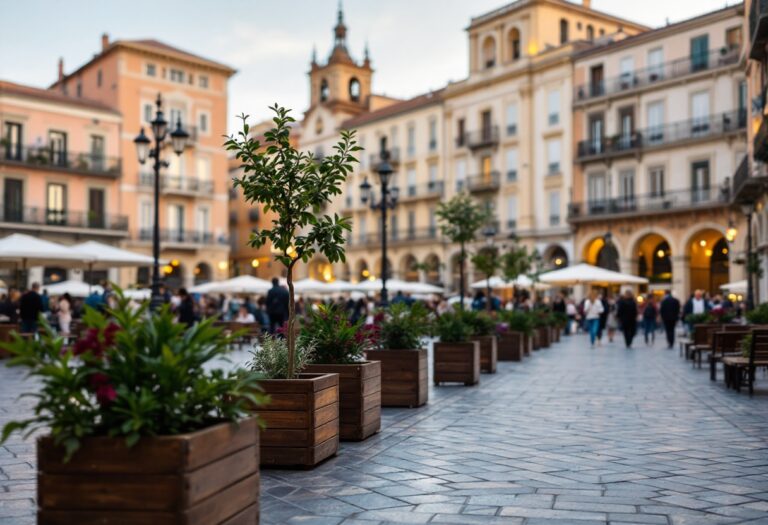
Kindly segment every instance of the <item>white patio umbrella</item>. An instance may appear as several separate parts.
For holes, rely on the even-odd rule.
[[[386,283],[388,291],[393,292],[401,291],[411,293],[441,293],[444,291],[442,288],[425,283],[411,282],[405,281],[398,279],[387,279]],[[382,280],[380,279],[363,281],[353,286],[356,290],[368,292],[379,292],[382,287]]]
[[[648,279],[632,275],[625,274],[590,265],[585,263],[579,264],[545,273],[539,276],[540,281],[547,284],[565,286],[583,284],[605,285],[618,284],[644,284],[648,283]]]
[[[521,275],[512,281],[506,281],[502,278],[497,276],[490,277],[490,285],[491,289],[511,289],[516,287],[519,288],[533,288],[543,290],[548,289],[552,286],[544,283],[535,283],[527,276]],[[469,286],[473,289],[485,290],[487,286],[485,278],[472,284]]]
[[[327,293],[327,288],[328,284],[324,282],[311,278],[307,278],[296,281],[293,284],[295,293]]]
[[[43,286],[43,290],[47,291],[50,296],[59,296],[67,293],[74,297],[88,297],[92,292],[103,293],[103,288],[98,285],[91,286],[87,283],[82,281],[68,280],[52,284]]]
[[[355,285],[345,280],[338,279],[334,281],[326,284],[326,288],[327,293],[338,293],[349,292],[355,290]]]
[[[745,295],[748,287],[747,280],[742,280],[724,284],[719,287],[729,293]]]
[[[444,288],[434,285],[428,283],[414,282],[408,282],[407,284],[409,285],[408,289],[403,291],[408,291],[414,294],[418,294],[422,295],[427,294],[441,294],[445,292]]]
[[[223,293],[246,294],[259,294],[267,292],[272,287],[271,282],[248,275],[243,275],[222,281],[207,283],[191,288],[192,293]]]
[[[152,291],[151,289],[127,289],[123,291],[123,295],[128,298],[141,301],[150,299]]]
[[[56,266],[73,268],[84,267],[93,260],[93,256],[84,254],[70,247],[28,235],[16,233],[0,239],[0,262],[15,264],[18,268],[25,269],[31,266]]]
[[[136,253],[106,244],[94,241],[88,241],[83,243],[72,246],[73,249],[92,259],[88,266],[90,270],[98,270],[121,267],[147,266],[152,265],[154,261],[151,256]]]

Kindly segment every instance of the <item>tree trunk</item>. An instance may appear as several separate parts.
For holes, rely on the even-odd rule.
[[[464,295],[465,291],[464,274],[465,248],[464,242],[461,243],[460,262],[460,308],[463,312],[464,308]]]
[[[295,367],[296,343],[294,330],[295,318],[295,303],[293,277],[293,264],[290,264],[287,268],[287,282],[289,294],[289,313],[286,336],[288,351],[288,379],[293,379],[295,375]]]

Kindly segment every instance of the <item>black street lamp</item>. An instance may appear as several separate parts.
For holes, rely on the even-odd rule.
[[[154,312],[163,302],[163,298],[160,293],[161,280],[159,267],[160,245],[159,212],[160,178],[160,169],[169,165],[167,161],[161,160],[161,152],[167,138],[168,124],[163,115],[161,95],[159,93],[156,102],[156,112],[154,120],[150,123],[155,146],[151,147],[152,141],[146,136],[142,127],[140,133],[134,140],[136,146],[138,159],[140,164],[145,164],[148,158],[153,159],[154,187],[154,213],[153,236],[153,270],[151,287],[152,291],[150,306]],[[170,133],[171,145],[176,155],[181,155],[184,151],[189,134],[183,129],[180,117],[176,123],[176,128]]]
[[[398,197],[398,188],[389,188],[392,174],[394,170],[389,161],[390,157],[390,152],[383,148],[380,154],[381,162],[377,165],[376,170],[381,186],[381,195],[378,202],[371,193],[371,186],[366,177],[360,186],[361,196],[361,200],[364,205],[370,201],[370,209],[381,211],[382,230],[381,243],[382,252],[381,273],[382,284],[381,295],[381,305],[385,307],[388,303],[388,295],[386,284],[388,274],[387,253],[387,210],[395,208]]]
[[[746,262],[747,284],[747,293],[746,308],[749,312],[754,306],[753,273],[752,235],[752,214],[754,207],[753,203],[748,203],[741,206],[742,211],[746,217],[747,221],[747,249]]]

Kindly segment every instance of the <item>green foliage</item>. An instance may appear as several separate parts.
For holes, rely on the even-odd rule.
[[[471,257],[471,261],[475,268],[477,270],[489,278],[495,274],[499,269],[501,265],[502,259],[499,249],[495,246],[484,247]]]
[[[382,349],[419,349],[421,345],[421,338],[429,334],[429,310],[421,303],[416,303],[409,307],[406,303],[396,303],[389,306],[378,324],[378,341]]]
[[[469,328],[471,336],[483,336],[494,335],[496,332],[497,321],[485,312],[470,311],[468,310],[459,313],[459,315],[462,319],[463,323]]]
[[[434,332],[439,338],[441,342],[450,343],[467,342],[472,335],[471,328],[464,322],[463,317],[459,311],[445,313],[437,318],[434,325]]]
[[[553,326],[560,327],[564,327],[569,321],[568,317],[565,313],[561,312],[551,312],[551,318]]]
[[[517,332],[521,332],[527,335],[531,335],[533,333],[534,325],[533,315],[529,313],[521,311],[503,311],[501,314],[502,321],[507,324],[508,330]]]
[[[310,312],[306,321],[303,325],[299,338],[298,345],[315,348],[310,362],[321,364],[343,364],[354,363],[363,361],[365,351],[373,348],[373,332],[364,326],[362,321],[352,324],[345,310],[336,305],[328,306],[320,305],[318,309]]]
[[[701,313],[699,314],[688,314],[684,319],[685,322],[692,325],[699,324],[705,324],[713,322],[714,319],[712,315],[708,313]]]
[[[310,153],[298,151],[291,142],[291,127],[295,120],[289,115],[290,111],[275,104],[271,109],[275,114],[274,127],[265,133],[263,143],[251,135],[246,115],[242,115],[243,128],[236,136],[230,136],[224,145],[241,163],[242,177],[234,179],[234,188],[241,187],[247,202],[262,205],[265,212],[273,212],[271,226],[254,230],[251,234],[250,245],[259,248],[269,243],[276,252],[276,259],[286,267],[289,293],[289,318],[286,332],[288,351],[288,377],[295,377],[296,348],[294,332],[295,318],[295,299],[293,285],[293,269],[298,260],[306,263],[319,251],[332,263],[345,260],[344,243],[344,230],[351,230],[350,220],[336,214],[331,217],[320,212],[336,196],[342,194],[342,187],[357,160],[353,154],[363,149],[357,146],[353,131],[342,131],[340,141],[333,148],[335,152],[319,161]]]
[[[768,325],[768,303],[763,303],[752,310],[746,313],[746,318],[749,323],[752,324]]]
[[[748,334],[740,341],[740,345],[741,353],[742,357],[749,358],[751,354],[753,337],[752,334]]]
[[[289,379],[288,362],[288,356],[287,343],[286,339],[270,336],[266,336],[261,342],[258,349],[251,353],[252,359],[247,366],[253,370],[260,373],[268,379]],[[311,361],[314,350],[311,346],[298,345],[297,347],[295,367],[296,373],[301,373]]]
[[[67,460],[78,450],[82,439],[89,436],[124,437],[128,446],[134,445],[142,436],[175,435],[197,430],[225,420],[233,421],[250,415],[249,409],[266,401],[257,384],[257,374],[240,371],[231,373],[207,369],[206,364],[228,351],[231,340],[208,319],[192,327],[177,323],[167,306],[155,314],[148,315],[146,303],[134,311],[118,289],[118,307],[103,314],[88,308],[83,318],[87,330],[73,347],[64,347],[64,340],[55,336],[47,324],[39,341],[17,337],[5,347],[13,356],[8,365],[28,367],[30,376],[38,378],[41,384],[33,393],[25,394],[37,399],[34,418],[7,423],[3,429],[2,442],[14,431],[27,431],[27,435],[39,429],[48,429],[55,442],[65,448]]]
[[[448,201],[439,203],[436,214],[440,222],[441,232],[454,243],[465,244],[474,240],[478,229],[492,219],[491,214],[480,204],[476,202],[467,194],[458,194]]]
[[[532,262],[532,255],[528,253],[527,247],[514,245],[516,246],[505,252],[500,263],[501,272],[505,280],[510,281],[515,281],[520,275],[525,275],[530,271]]]

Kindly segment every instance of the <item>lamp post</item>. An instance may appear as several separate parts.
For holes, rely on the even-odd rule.
[[[496,255],[493,250],[495,241],[496,231],[493,225],[488,225],[483,231],[486,240],[486,244],[488,251],[488,256],[492,258],[492,261],[489,261],[489,266],[495,266],[495,261]],[[492,311],[491,288],[490,283],[491,273],[486,273],[486,308],[490,314]]]
[[[746,217],[747,221],[747,253],[746,260],[747,282],[747,292],[746,309],[751,310],[754,306],[753,275],[752,237],[752,219],[753,203],[748,203],[741,206],[742,211]]]
[[[159,211],[160,179],[160,169],[169,165],[167,161],[161,159],[162,148],[166,143],[169,122],[165,120],[162,108],[162,99],[159,93],[156,100],[156,109],[155,118],[150,122],[154,142],[146,135],[143,126],[138,136],[134,139],[139,163],[144,165],[149,157],[153,159],[154,187],[153,259],[153,268],[151,288],[152,292],[150,307],[154,312],[163,302],[163,298],[160,294],[161,283],[159,266],[160,248]],[[184,151],[189,134],[183,129],[180,117],[176,123],[176,127],[170,134],[170,141],[175,154],[180,155]]]
[[[381,214],[382,235],[381,240],[382,255],[381,272],[382,285],[381,294],[381,305],[385,307],[388,303],[388,295],[386,284],[388,274],[387,253],[387,210],[395,208],[398,197],[398,188],[390,188],[389,185],[393,171],[393,168],[389,161],[390,157],[390,152],[383,148],[380,154],[380,161],[376,168],[377,173],[381,187],[381,195],[378,202],[371,193],[371,186],[366,177],[360,186],[361,196],[361,200],[363,204],[370,203],[371,210],[380,210]]]

